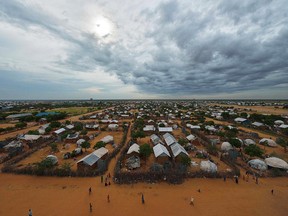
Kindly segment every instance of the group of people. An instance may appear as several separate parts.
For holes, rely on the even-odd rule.
[[[111,184],[111,176],[109,172],[105,178],[105,186],[110,186]],[[101,179],[101,183],[103,183],[104,178],[102,174]]]

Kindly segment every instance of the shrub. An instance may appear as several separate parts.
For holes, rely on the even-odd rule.
[[[100,141],[96,143],[93,148],[95,149],[99,149],[99,148],[107,146],[105,145],[107,144],[102,141]]]
[[[152,149],[149,144],[146,143],[140,146],[140,152],[139,150],[140,156],[141,156],[145,158],[145,160],[149,157],[152,152]]]
[[[244,151],[245,151],[245,153],[252,157],[256,156],[258,157],[262,157],[262,156],[264,152],[259,146],[255,145],[250,145],[246,147]]]
[[[229,140],[229,143],[233,146],[237,148],[240,148],[242,143],[241,142],[239,139],[233,138]]]

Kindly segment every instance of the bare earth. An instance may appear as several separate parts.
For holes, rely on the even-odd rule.
[[[245,106],[233,105],[229,105],[213,103],[209,105],[215,105],[225,107],[232,107],[244,110],[245,109],[250,109],[252,110],[247,113],[252,113],[269,114],[282,115],[286,115],[288,114],[288,110],[280,107],[278,108],[273,107],[275,106]]]
[[[165,183],[157,184],[115,185],[113,184],[107,187],[100,183],[100,177],[92,178],[63,178],[47,177],[17,176],[10,174],[0,174],[0,215],[10,216],[21,215],[28,215],[28,209],[32,207],[33,215],[57,216],[62,215],[76,216],[83,215],[115,215],[124,216],[135,215],[139,216],[168,215],[199,215],[224,216],[228,215],[241,216],[246,215],[261,216],[265,215],[282,216],[287,215],[288,208],[287,204],[288,200],[288,183],[286,178],[264,179],[260,179],[258,186],[251,179],[248,183],[241,180],[237,186],[230,178],[225,182],[220,179],[194,179],[187,181],[181,185],[169,185]],[[145,205],[141,204],[141,193],[144,193],[145,201]],[[93,212],[89,213],[89,203],[91,202],[93,206]],[[92,195],[89,196],[87,188],[92,187]],[[194,199],[194,206],[189,204],[192,195]],[[110,194],[110,203],[107,202],[107,195]],[[274,195],[270,192],[273,187]],[[197,192],[200,187],[201,193]]]

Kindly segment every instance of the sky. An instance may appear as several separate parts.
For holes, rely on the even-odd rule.
[[[288,99],[288,0],[243,0],[239,1],[223,0],[144,0],[109,0],[51,0],[47,1],[33,0],[0,0],[0,99],[167,99]]]

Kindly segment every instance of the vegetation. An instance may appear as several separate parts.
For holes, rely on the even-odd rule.
[[[180,145],[185,146],[189,141],[188,140],[184,138],[180,138],[178,141],[178,142]]]
[[[54,128],[59,128],[61,125],[61,123],[57,121],[52,121],[49,126],[49,127]]]
[[[16,124],[15,127],[18,128],[23,128],[27,126],[27,123],[24,122],[20,122]]]
[[[186,156],[181,156],[180,160],[182,165],[189,166],[190,166],[191,162],[191,161],[190,157]]]
[[[233,146],[237,148],[240,148],[242,144],[240,140],[235,138],[233,138],[229,140],[229,143]]]
[[[88,147],[89,149],[91,145],[89,142],[88,142],[86,141],[82,143],[81,146],[81,147],[85,149],[86,152]]]
[[[265,153],[264,152],[259,146],[255,145],[250,145],[246,147],[244,151],[245,151],[245,153],[252,157],[256,156],[259,157],[263,157],[261,156]]]
[[[146,143],[140,146],[140,151],[139,151],[141,158],[142,156],[145,160],[146,162],[146,160],[150,155],[152,153],[152,149],[149,144]]]
[[[29,130],[27,134],[32,135],[39,135],[40,134],[38,130]]]
[[[102,141],[100,141],[96,143],[93,148],[95,149],[99,149],[99,148],[107,146],[106,145],[106,143]]]
[[[56,143],[51,143],[50,145],[52,153],[53,152],[58,152],[59,151],[58,147]]]

